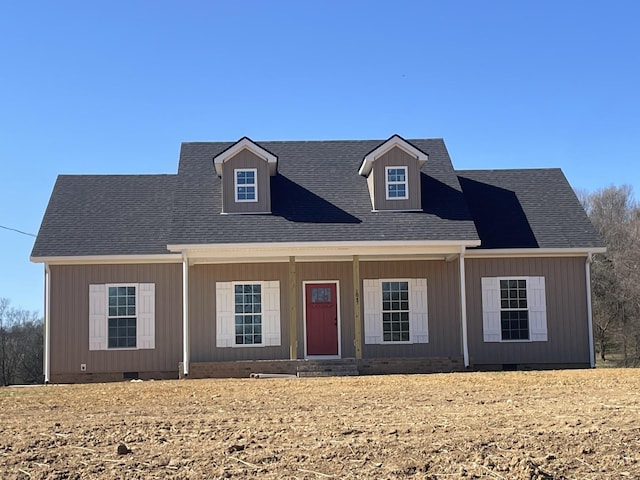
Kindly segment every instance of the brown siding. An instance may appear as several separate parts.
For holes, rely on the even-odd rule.
[[[240,264],[196,265],[189,268],[190,331],[191,361],[200,362],[243,360],[268,360],[289,358],[289,314],[288,263],[262,263],[258,264]],[[234,347],[216,348],[216,282],[247,281],[270,281],[275,280],[280,281],[281,337],[281,345],[276,347]]]
[[[462,355],[460,314],[458,262],[432,261],[370,262],[361,262],[361,279],[427,278],[428,309],[429,319],[429,343],[423,344],[417,344],[363,345],[363,354],[364,358],[377,357],[457,357]]]
[[[341,354],[343,358],[355,356],[354,337],[355,336],[352,262],[343,262],[311,263],[296,263],[297,290],[298,296],[297,303],[299,315],[298,324],[298,357],[302,358],[304,354],[304,328],[303,323],[304,319],[303,290],[303,281],[339,281],[339,301],[341,345]]]
[[[222,179],[223,183],[223,211],[226,213],[239,213],[258,212],[262,213],[271,211],[270,190],[270,177],[267,162],[248,150],[244,149],[224,163]],[[242,169],[245,168],[257,168],[257,202],[235,202],[235,188],[234,169]]]
[[[182,283],[181,264],[141,264],[137,265],[103,265],[51,266],[51,370],[52,378],[59,374],[80,373],[80,364],[87,364],[87,374],[107,372],[151,372],[176,371],[178,363],[181,359],[182,313],[181,287]],[[107,283],[155,283],[155,349],[124,351],[89,351],[89,285]]]
[[[374,210],[417,210],[421,209],[421,182],[417,159],[413,157],[398,147],[395,147],[374,161],[372,170],[375,205]],[[408,181],[407,185],[409,198],[405,200],[386,200],[386,185],[385,166],[407,166]]]
[[[498,259],[466,259],[466,289],[468,312],[468,333],[470,360],[472,364],[558,364],[585,363],[589,362],[584,258],[520,258]],[[483,337],[481,277],[496,277],[499,276],[545,276],[548,342],[498,342],[484,343]]]

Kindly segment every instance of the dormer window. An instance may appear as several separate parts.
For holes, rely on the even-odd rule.
[[[253,169],[234,169],[235,181],[235,202],[257,202],[257,185],[256,181],[257,173],[257,169],[253,168]]]
[[[403,200],[408,198],[407,171],[407,167],[397,167],[395,166],[391,167],[385,167],[386,187],[386,200]]]
[[[271,214],[271,178],[277,174],[277,156],[246,137],[244,137],[216,155],[213,159],[214,168],[222,183],[222,207],[221,214]]]
[[[422,168],[428,160],[428,154],[422,151],[398,135],[394,135],[367,154],[364,158],[358,173],[366,178],[372,205],[372,211],[400,211],[404,212],[415,211],[422,211]]]

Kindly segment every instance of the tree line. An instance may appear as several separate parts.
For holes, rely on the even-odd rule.
[[[619,187],[613,186],[590,193],[578,192],[578,196],[591,221],[603,240],[607,249],[606,253],[594,255],[592,266],[592,284],[594,337],[597,353],[602,361],[614,360],[625,366],[640,366],[640,206],[634,198],[632,186],[624,185]]]
[[[0,297],[0,385],[43,383],[43,322],[38,313],[18,308],[11,307],[8,299]]]

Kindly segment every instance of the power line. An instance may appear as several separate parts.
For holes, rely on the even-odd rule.
[[[0,228],[11,231],[17,232],[17,233],[32,237],[36,237],[36,235],[31,233],[26,232],[16,229],[0,225]]]

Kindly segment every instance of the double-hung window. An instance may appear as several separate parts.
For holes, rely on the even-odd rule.
[[[108,286],[108,348],[136,348],[137,332],[136,286]]]
[[[235,184],[235,202],[257,202],[257,169],[238,169],[234,170]]]
[[[364,279],[363,285],[365,344],[422,343],[429,343],[427,295],[427,279]]]
[[[485,342],[504,342],[517,341],[524,342],[547,341],[547,319],[545,278],[541,276],[523,276],[521,277],[485,277],[481,278],[482,298],[483,336]]]
[[[113,284],[89,284],[89,350],[136,349],[155,349],[155,283],[115,283]]]
[[[280,306],[280,288],[279,281],[236,281],[234,282],[216,282],[215,298],[216,306],[215,318],[216,328],[216,348],[228,347],[242,348],[249,347],[264,347],[277,346],[281,345]]]
[[[385,168],[386,196],[386,200],[393,200],[408,199],[407,167],[389,166]]]
[[[262,338],[262,284],[237,284],[234,286],[235,336],[235,345],[260,345],[263,343]]]
[[[529,340],[529,315],[527,297],[527,279],[501,279],[499,283],[500,289],[500,306],[501,334],[502,340]]]
[[[409,317],[409,286],[408,281],[381,281],[382,301],[383,342],[400,341],[404,341],[408,342],[410,338]]]

